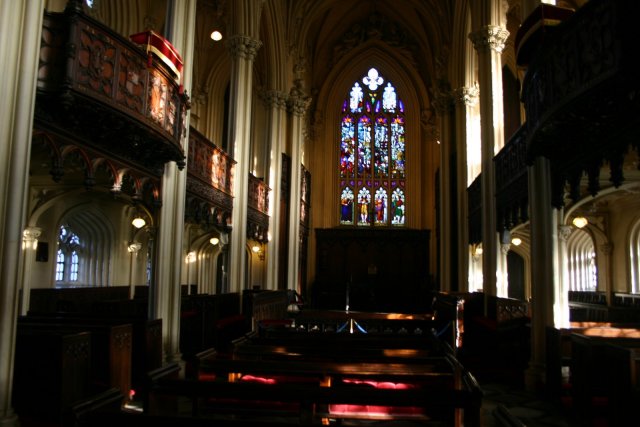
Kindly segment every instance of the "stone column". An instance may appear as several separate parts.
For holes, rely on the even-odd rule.
[[[35,261],[35,255],[39,237],[42,231],[40,227],[27,227],[23,233],[23,241],[22,250],[23,254],[20,271],[21,271],[22,289],[22,293],[20,303],[20,315],[26,315],[29,307],[31,284],[31,275],[30,273],[33,269]]]
[[[569,277],[568,240],[574,229],[571,225],[560,225],[558,228],[558,261],[560,276],[559,285],[555,287],[554,323],[556,328],[564,328],[569,327],[569,313],[568,294],[570,281]]]
[[[233,231],[230,236],[230,242],[229,253],[230,257],[229,288],[231,292],[240,292],[245,286],[246,244],[248,197],[248,184],[250,169],[250,143],[252,110],[253,68],[253,62],[258,50],[263,45],[260,41],[244,35],[234,35],[229,38],[227,44],[232,61],[231,72],[231,86],[230,115],[229,120],[231,154],[236,162],[233,186],[234,199],[233,203],[232,224]]]
[[[558,222],[551,203],[551,173],[548,159],[538,156],[528,171],[530,214],[531,247],[531,359],[526,374],[526,384],[529,389],[534,390],[538,389],[544,384],[545,374],[545,328],[554,325],[553,313],[555,285],[559,282],[556,271]]]
[[[184,221],[187,169],[179,170],[175,162],[170,162],[165,167],[162,183],[162,198],[163,204],[156,234],[155,281],[150,284],[150,316],[163,319],[163,341],[164,359],[168,362],[180,361],[181,357],[179,348],[180,328],[180,282],[184,260],[183,249]],[[196,0],[185,0],[183,1],[170,1],[168,5],[169,10],[166,37],[181,54],[184,64],[182,83],[188,93],[191,89],[191,76],[193,60],[193,42],[195,34]],[[188,153],[188,135],[189,121],[187,116],[186,129],[182,140],[183,152]]]
[[[18,302],[18,292],[20,288],[19,271],[23,233],[27,213],[28,177],[40,42],[44,4],[44,0],[36,0],[27,2],[0,1],[0,62],[4,68],[0,82],[0,185],[0,411],[0,427],[13,427],[19,425],[11,404],[15,345],[16,323],[20,308]]]
[[[455,189],[457,201],[457,231],[459,244],[457,253],[459,274],[458,281],[458,291],[468,291],[470,265],[468,218],[467,183],[467,126],[469,110],[477,104],[479,96],[479,89],[475,86],[457,88],[453,92],[453,100],[455,111],[455,123],[456,145],[457,155],[456,159],[457,177],[457,188]]]
[[[301,173],[304,139],[303,119],[311,100],[310,98],[306,96],[301,87],[301,80],[296,80],[296,85],[291,91],[289,99],[289,107],[293,116],[292,119],[292,134],[291,171],[289,228],[288,255],[288,260],[289,270],[287,278],[287,288],[296,291],[301,294],[299,273],[300,231],[300,225]]]
[[[281,91],[271,90],[263,94],[268,110],[268,132],[270,143],[270,157],[268,183],[271,190],[269,200],[269,230],[270,238],[267,244],[267,266],[266,289],[274,290],[278,288],[278,259],[280,247],[287,243],[280,241],[280,217],[286,213],[282,212],[280,203],[281,191],[282,154],[285,150],[286,136],[286,122],[287,94]]]
[[[487,25],[469,34],[469,37],[473,43],[478,55],[478,69],[480,100],[481,132],[481,155],[482,231],[483,257],[483,290],[490,295],[496,295],[496,283],[497,261],[499,250],[499,243],[496,222],[495,195],[495,173],[493,161],[494,155],[504,146],[504,138],[501,53],[509,33],[505,28],[493,25]]]

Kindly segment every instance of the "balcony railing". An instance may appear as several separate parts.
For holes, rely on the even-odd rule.
[[[187,175],[187,199],[186,213],[187,219],[195,222],[213,224],[225,227],[230,220],[233,206],[233,179],[236,162],[224,151],[193,128],[191,128],[189,134],[189,145]]]
[[[530,63],[523,82],[523,99],[527,113],[528,143],[528,158],[543,156],[550,158],[554,185],[552,197],[554,206],[559,207],[563,205],[566,181],[571,185],[571,198],[582,197],[580,185],[581,177],[586,174],[590,178],[586,190],[595,197],[600,188],[600,166],[607,163],[611,169],[610,180],[615,187],[623,182],[623,159],[630,145],[636,144],[640,133],[640,81],[635,64],[637,53],[637,17],[640,13],[640,1],[591,0],[568,19],[556,28],[537,50]]]
[[[82,8],[69,6],[64,13],[47,13],[44,18],[40,52],[36,122],[41,126],[105,153],[151,171],[157,176],[161,175],[166,162],[175,161],[181,168],[185,164],[182,144],[185,128],[188,98],[181,90],[175,74],[167,65],[160,61],[149,62],[147,53],[135,44],[82,12]]]
[[[514,134],[500,152],[494,158],[496,186],[497,231],[510,228],[528,220],[528,183],[526,127],[523,126]]]

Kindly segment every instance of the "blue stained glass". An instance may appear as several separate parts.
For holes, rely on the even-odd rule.
[[[341,199],[341,207],[340,220],[341,224],[349,225],[353,225],[353,209],[354,193],[348,186],[342,190]]]
[[[343,118],[341,141],[340,168],[341,177],[347,177],[353,175],[354,171],[355,155],[355,127],[353,120],[349,115]]]
[[[367,173],[370,173],[372,156],[371,139],[371,126],[370,119],[365,116],[360,118],[358,125],[358,175],[361,176]]]
[[[402,117],[396,115],[391,124],[391,173],[396,177],[403,178],[405,173],[405,154],[404,131],[404,121]]]
[[[387,133],[388,129],[387,125],[387,121],[385,117],[379,117],[376,119],[375,130],[375,141],[374,164],[374,176],[386,176],[388,173],[389,160],[388,153],[388,138]]]
[[[362,226],[405,226],[405,178],[406,174],[404,104],[397,94],[395,86],[383,78],[375,68],[371,68],[361,82],[355,82],[342,105],[342,122],[340,148],[340,224]]]

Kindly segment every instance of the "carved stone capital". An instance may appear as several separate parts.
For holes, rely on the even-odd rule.
[[[505,43],[510,33],[504,28],[499,26],[489,25],[469,34],[469,38],[472,42],[476,50],[479,51],[489,49],[493,50],[498,53],[501,53],[505,46]]]
[[[502,255],[506,256],[508,253],[510,249],[511,245],[511,243],[502,243],[500,248],[501,250]]]
[[[27,227],[23,232],[23,241],[28,242],[32,242],[37,241],[42,232],[42,229],[38,227]]]
[[[573,227],[569,225],[562,225],[558,227],[558,235],[559,239],[565,242],[567,241],[573,231]]]
[[[271,108],[286,109],[288,97],[288,95],[284,92],[276,90],[265,90],[260,92],[260,96],[266,105]]]
[[[241,58],[253,61],[256,56],[258,51],[262,45],[262,42],[247,36],[241,35],[235,35],[228,38],[226,46],[230,54],[233,58]]]
[[[479,97],[479,88],[477,84],[470,87],[463,87],[453,90],[452,94],[453,100],[455,104],[462,104],[466,106],[473,106],[477,104]]]

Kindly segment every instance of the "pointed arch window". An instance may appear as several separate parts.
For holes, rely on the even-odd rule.
[[[339,178],[340,214],[340,224],[365,227],[374,226],[405,226],[405,117],[404,105],[392,83],[385,80],[374,67],[361,80],[355,82],[343,103],[341,121]]]
[[[72,232],[68,226],[62,225],[59,231],[57,256],[56,257],[56,271],[55,278],[58,283],[73,283],[78,282],[80,261],[79,253],[80,245],[80,239],[76,234]]]

